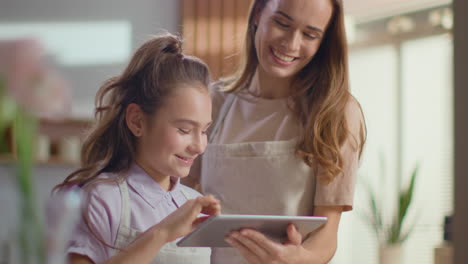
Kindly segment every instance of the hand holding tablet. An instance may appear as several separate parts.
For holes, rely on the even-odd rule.
[[[319,227],[327,221],[327,217],[303,216],[284,216],[262,215],[220,215],[210,217],[191,233],[180,240],[177,245],[181,247],[231,247],[223,240],[230,232],[246,228],[250,228],[259,231],[275,241],[282,242],[287,238],[286,228],[291,223],[295,225],[299,233],[304,237],[310,232]]]

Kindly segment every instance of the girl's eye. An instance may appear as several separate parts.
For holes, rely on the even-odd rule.
[[[303,33],[306,38],[310,39],[314,40],[312,39],[317,39],[318,37],[317,36],[306,33]]]
[[[280,26],[286,28],[290,27],[289,26],[289,25],[282,22],[276,19],[274,21]]]
[[[184,134],[189,134],[190,132],[190,130],[186,129],[178,128],[179,132],[183,133]]]
[[[205,131],[202,131],[202,134],[206,135],[207,134],[207,130],[203,130]]]

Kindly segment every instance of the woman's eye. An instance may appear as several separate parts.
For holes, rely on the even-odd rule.
[[[178,128],[179,132],[183,133],[184,134],[189,134],[190,132],[190,130],[186,129]]]
[[[202,131],[202,134],[206,135],[207,134],[207,130],[203,130],[205,131]]]
[[[289,26],[289,25],[280,21],[275,19],[274,21],[280,26],[286,28],[290,27]]]

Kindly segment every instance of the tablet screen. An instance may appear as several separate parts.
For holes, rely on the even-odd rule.
[[[284,242],[287,238],[286,230],[289,223],[294,224],[303,237],[326,222],[327,217],[287,216],[259,215],[219,215],[210,217],[191,233],[180,240],[177,245],[181,247],[231,247],[224,240],[225,236],[232,231],[239,230],[243,228],[249,228],[254,229],[262,233],[271,239],[280,242]]]

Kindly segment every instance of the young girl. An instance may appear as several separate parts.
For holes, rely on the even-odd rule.
[[[179,179],[188,175],[192,163],[204,150],[207,144],[206,130],[211,125],[211,101],[207,87],[210,81],[208,68],[199,59],[182,54],[181,43],[177,37],[168,34],[153,38],[142,45],[133,56],[129,64],[121,75],[110,79],[98,91],[96,99],[96,123],[82,147],[82,168],[74,172],[55,188],[61,189],[73,185],[81,185],[88,195],[82,218],[67,251],[71,263],[127,263],[131,261],[135,263],[209,263],[210,249],[202,248],[178,248],[173,241],[189,232],[207,217],[197,218],[201,212],[210,215],[219,214],[220,209],[219,202],[211,196],[202,196],[197,192],[179,183]]]

